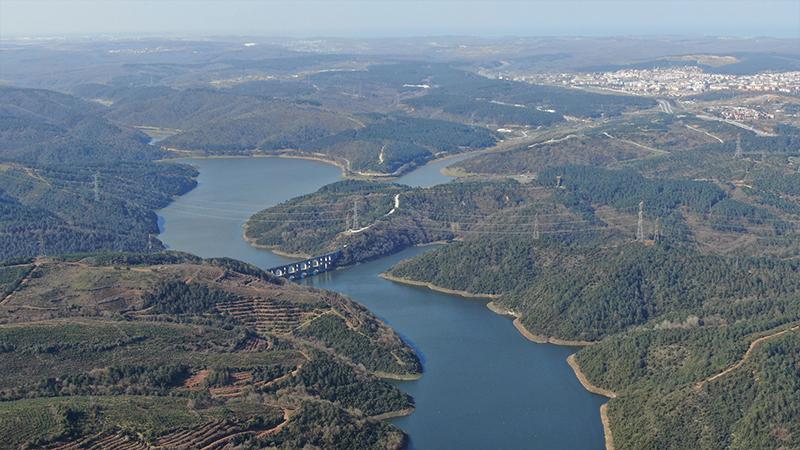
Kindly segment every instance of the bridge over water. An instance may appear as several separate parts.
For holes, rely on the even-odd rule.
[[[303,278],[321,273],[326,272],[335,268],[337,261],[341,255],[341,251],[337,251],[280,266],[275,267],[265,270],[275,276],[286,278],[291,280]]]

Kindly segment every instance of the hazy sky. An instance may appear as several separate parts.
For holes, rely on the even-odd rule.
[[[116,0],[0,0],[0,38],[24,35],[101,34],[257,35],[274,36],[338,36],[355,37],[429,35],[522,36],[558,35],[631,35],[673,34],[800,37],[800,0],[718,1],[699,0],[691,1],[651,0],[605,1],[598,0],[568,1],[519,0],[515,1],[453,0],[406,1],[384,0],[338,1],[266,1]]]

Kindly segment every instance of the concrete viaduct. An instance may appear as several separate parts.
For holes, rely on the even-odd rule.
[[[284,265],[271,268],[266,270],[269,273],[276,276],[286,278],[292,280],[299,279],[325,272],[334,269],[337,261],[341,255],[341,251],[334,252],[291,263]]]

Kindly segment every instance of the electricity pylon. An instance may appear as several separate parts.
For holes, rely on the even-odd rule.
[[[637,241],[644,242],[644,202],[640,200],[639,206],[638,219],[636,237]]]

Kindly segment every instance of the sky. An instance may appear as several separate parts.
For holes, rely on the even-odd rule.
[[[766,36],[800,38],[800,0],[697,0],[693,1],[649,0],[606,1],[600,0],[519,0],[515,1],[457,0],[402,1],[392,0],[320,0],[314,1],[250,0],[214,1],[192,0],[0,0],[0,37],[115,34],[207,36],[238,35],[298,37],[385,37],[463,35],[494,37],[563,35],[586,36],[611,35],[667,35]]]

